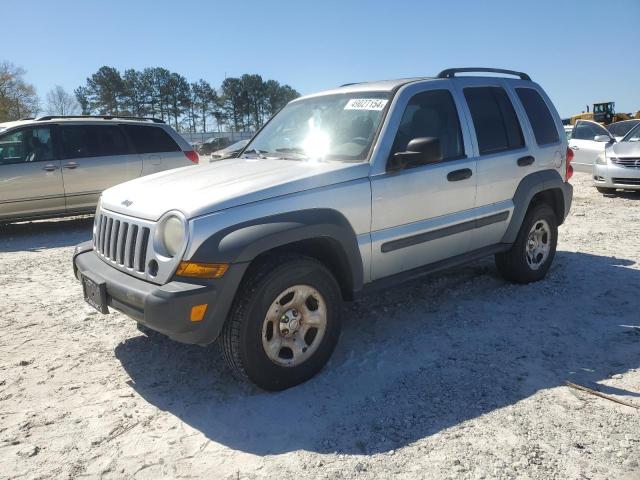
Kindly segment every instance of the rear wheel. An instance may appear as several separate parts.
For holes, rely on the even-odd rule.
[[[603,194],[612,194],[616,192],[616,190],[615,188],[603,187],[596,187],[597,191]]]
[[[317,373],[330,358],[338,339],[341,325],[340,321],[341,299],[339,287],[330,271],[315,259],[298,255],[277,255],[262,262],[252,269],[243,283],[219,340],[225,360],[236,376],[249,380],[266,390],[282,390],[306,381]]]
[[[531,208],[524,219],[515,242],[510,250],[495,255],[496,266],[503,277],[508,280],[517,283],[528,283],[540,280],[544,278],[553,260],[555,254],[557,241],[557,220],[554,210],[547,204],[542,203]]]

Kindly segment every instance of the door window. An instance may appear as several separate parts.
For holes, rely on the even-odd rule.
[[[514,109],[504,89],[500,87],[469,87],[464,89],[464,94],[468,104],[475,130],[479,148],[480,155],[486,155],[521,148],[525,145],[521,128]]]
[[[605,135],[610,136],[609,132],[605,128],[594,122],[578,121],[575,127],[573,132],[572,139],[581,140],[589,140],[593,141],[595,136],[600,135]]]
[[[122,155],[132,153],[125,136],[117,125],[70,125],[61,127],[61,134],[64,156],[67,159],[84,158],[100,156],[107,156]]]
[[[529,88],[516,88],[516,92],[524,108],[532,128],[538,145],[546,145],[558,142],[559,138],[556,126],[552,116],[545,102],[541,96],[536,90]]]
[[[161,128],[152,126],[136,125],[123,125],[122,127],[130,138],[133,143],[137,153],[150,153],[173,152],[181,150],[176,142]]]
[[[397,152],[405,151],[409,142],[415,138],[426,137],[437,137],[440,141],[443,160],[459,159],[465,157],[462,135],[457,110],[451,94],[448,90],[431,90],[414,95],[407,106],[404,113],[392,148],[391,155]]]
[[[11,164],[29,162],[47,161],[54,159],[50,127],[37,127],[35,128],[27,128],[5,134],[0,136],[0,164]]]

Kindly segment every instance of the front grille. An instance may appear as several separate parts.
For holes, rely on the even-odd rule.
[[[630,185],[640,185],[640,178],[612,178],[612,182],[615,184]]]
[[[101,212],[96,219],[96,227],[93,241],[95,251],[106,260],[121,267],[145,274],[148,245],[150,237],[150,228],[142,225],[138,225],[129,220],[126,221]]]
[[[640,157],[635,157],[637,158],[611,158],[611,162],[616,165],[625,167],[630,168],[636,168],[640,169]]]

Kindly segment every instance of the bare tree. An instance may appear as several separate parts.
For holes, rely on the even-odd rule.
[[[18,119],[35,115],[39,109],[39,101],[34,87],[24,81],[25,70],[16,66],[9,62],[2,62],[0,65],[0,122]]]
[[[74,96],[65,91],[63,87],[59,85],[57,85],[46,94],[47,103],[47,111],[49,115],[73,115],[78,113],[79,108],[78,103],[74,97]]]

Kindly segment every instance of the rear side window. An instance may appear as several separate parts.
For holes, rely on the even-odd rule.
[[[469,107],[473,122],[481,156],[524,147],[524,142],[522,131],[515,112],[506,92],[501,87],[470,87],[463,90]]]
[[[115,125],[70,125],[60,127],[64,157],[68,159],[94,157],[99,156],[107,156],[122,155],[132,153],[125,136],[119,127]]]
[[[545,145],[558,142],[559,138],[555,123],[551,114],[544,100],[536,90],[529,88],[516,88],[516,92],[524,108],[532,128],[538,145]]]
[[[172,139],[170,135],[161,128],[152,126],[136,125],[123,125],[122,127],[126,132],[132,141],[137,153],[155,153],[180,151],[178,144]]]

